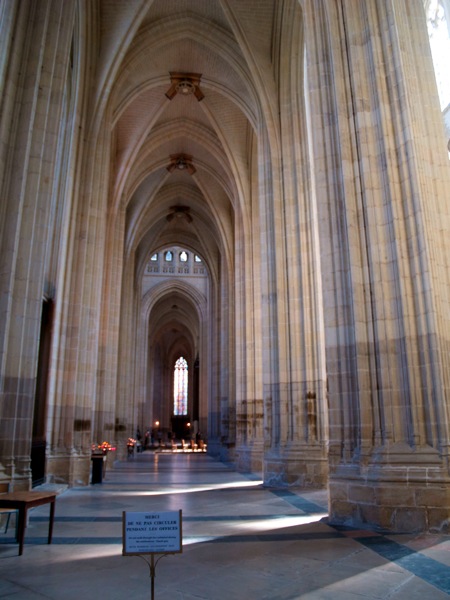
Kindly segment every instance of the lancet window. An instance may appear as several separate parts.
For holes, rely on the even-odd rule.
[[[177,359],[175,364],[174,375],[174,415],[177,416],[187,415],[188,411],[188,365],[186,360],[182,357]]]

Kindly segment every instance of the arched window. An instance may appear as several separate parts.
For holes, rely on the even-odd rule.
[[[175,364],[174,375],[174,416],[187,415],[188,397],[188,365],[186,360],[182,357],[179,357]]]

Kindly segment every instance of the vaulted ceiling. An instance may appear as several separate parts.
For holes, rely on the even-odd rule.
[[[207,263],[210,276],[214,282],[233,270],[236,223],[245,230],[251,217],[250,190],[251,173],[255,166],[255,151],[264,103],[270,106],[270,94],[274,89],[273,50],[282,2],[269,0],[101,0],[98,18],[100,35],[97,106],[103,105],[112,134],[111,204],[126,206],[125,257],[133,255],[136,277],[140,277],[151,254],[169,245],[181,245],[200,255]],[[261,89],[265,89],[266,100],[261,101]]]

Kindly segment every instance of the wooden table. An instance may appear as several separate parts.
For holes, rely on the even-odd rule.
[[[24,539],[27,520],[27,513],[28,509],[45,504],[50,503],[50,512],[48,538],[48,544],[51,544],[52,539],[54,516],[56,493],[49,492],[27,491],[18,491],[5,494],[0,494],[0,508],[10,508],[18,510],[18,518],[17,533],[19,545],[19,557],[23,552]]]

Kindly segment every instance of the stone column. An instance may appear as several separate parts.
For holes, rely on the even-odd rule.
[[[49,396],[47,474],[50,479],[64,481],[70,484],[86,484],[89,480],[91,447],[93,430],[96,425],[96,413],[99,407],[98,400],[97,369],[103,366],[99,352],[101,345],[101,315],[105,309],[103,291],[105,268],[104,261],[108,230],[108,189],[110,169],[110,131],[92,106],[93,68],[98,57],[96,44],[98,31],[95,25],[96,10],[91,5],[79,6],[74,34],[73,49],[73,68],[76,74],[73,93],[76,99],[74,110],[77,116],[72,147],[76,160],[72,166],[73,172],[72,194],[74,203],[66,216],[66,248],[61,257],[57,287],[57,330],[52,356],[52,388]]]
[[[326,380],[325,371],[323,321],[321,305],[320,254],[315,194],[311,172],[311,154],[308,139],[310,135],[305,92],[303,17],[300,5],[295,2],[286,2],[281,13],[280,30],[275,38],[280,40],[279,47],[274,49],[275,71],[278,81],[279,122],[274,120],[272,128],[268,126],[270,146],[268,153],[271,172],[263,174],[268,196],[263,197],[267,240],[260,242],[268,256],[267,261],[270,307],[262,325],[268,332],[271,327],[265,359],[264,373],[273,373],[273,381],[267,388],[266,418],[270,424],[266,431],[265,482],[274,485],[324,486],[327,480],[326,436],[327,432]]]
[[[319,213],[323,220],[321,239],[330,414],[330,516],[333,521],[366,522],[388,529],[406,531],[447,527],[450,505],[448,465],[449,333],[448,320],[449,292],[448,271],[445,264],[449,249],[448,167],[443,136],[424,15],[420,1],[385,0],[373,3],[342,2],[306,2],[312,118],[316,123],[314,146]]]
[[[242,216],[236,219],[236,234],[235,275],[236,287],[235,294],[237,306],[236,311],[236,426],[237,433],[236,448],[236,465],[244,472],[263,473],[264,433],[264,409],[262,385],[263,380],[261,330],[262,321],[261,294],[261,261],[262,255],[259,234],[260,230],[258,194],[257,146],[255,138],[252,145],[252,163],[249,171],[250,183],[247,197],[242,200],[244,206],[238,208]]]
[[[123,259],[125,221],[125,207],[112,205],[108,211],[108,216],[105,261],[102,290],[102,309],[100,313],[99,352],[96,389],[97,402],[92,429],[92,442],[99,443],[107,441],[117,447],[116,456],[126,453],[126,439],[132,431],[125,426],[122,405],[129,406],[134,398],[133,390],[139,387],[139,379],[133,376],[130,383],[130,374],[123,372],[123,365],[131,365],[130,370],[134,376],[134,344],[120,344],[120,323],[122,303],[131,295],[129,291],[134,289],[133,282],[127,280],[124,286]],[[119,392],[126,390],[124,400]]]
[[[2,23],[2,38],[9,67],[7,74],[2,68],[4,91],[2,99],[1,145],[2,196],[5,200],[2,223],[0,281],[0,334],[1,346],[0,363],[2,386],[0,402],[0,454],[4,463],[1,468],[14,482],[15,488],[28,488],[31,483],[30,457],[43,293],[53,290],[57,282],[48,280],[53,251],[58,252],[59,234],[54,218],[66,201],[62,170],[67,166],[68,157],[60,151],[67,134],[64,128],[67,105],[71,100],[67,86],[74,21],[74,4],[46,0],[38,3],[27,2],[5,5],[5,19]]]

